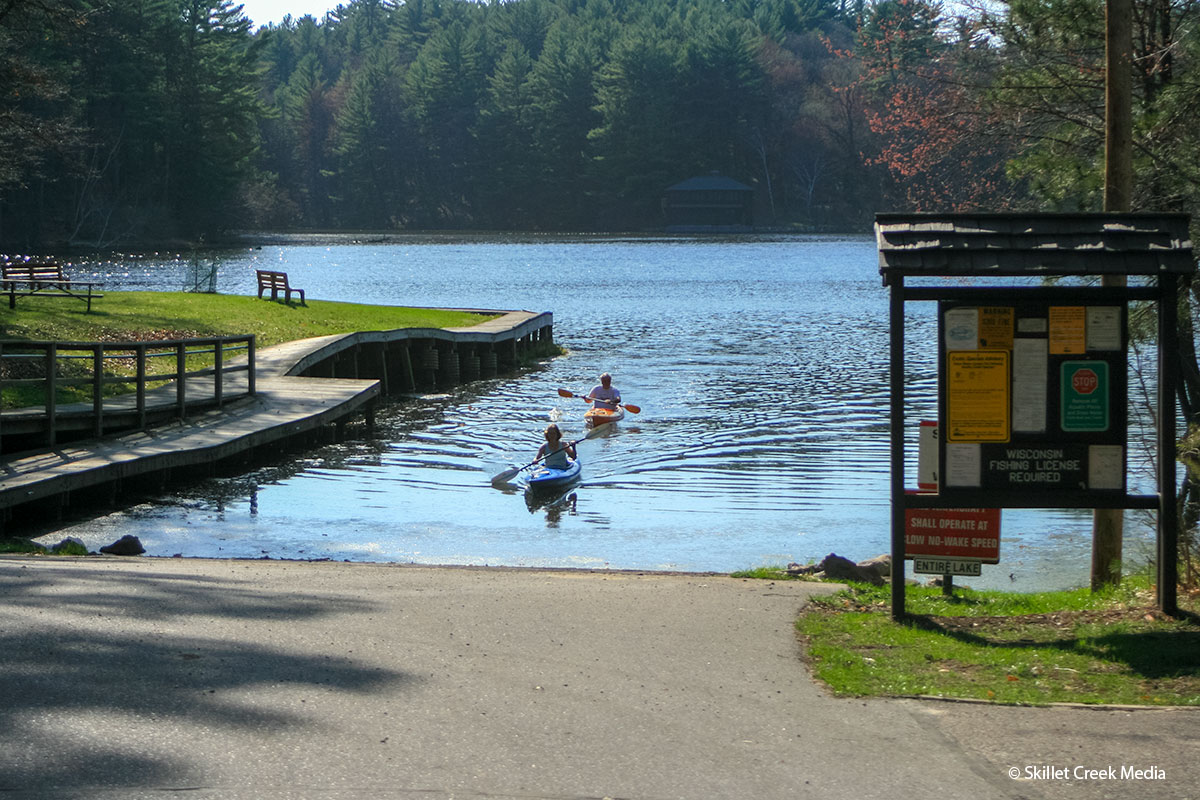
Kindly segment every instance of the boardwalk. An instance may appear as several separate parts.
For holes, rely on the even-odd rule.
[[[377,378],[302,377],[297,374],[368,345],[399,341],[416,336],[464,343],[506,344],[536,335],[550,326],[551,315],[512,311],[498,318],[470,328],[434,329],[352,333],[295,341],[262,350],[257,357],[257,393],[209,411],[135,433],[80,442],[14,456],[0,463],[0,511],[7,522],[16,507],[48,502],[57,507],[70,502],[72,492],[107,487],[117,491],[124,481],[146,478],[165,480],[175,470],[200,468],[300,436],[313,435],[356,414],[369,413],[385,387]],[[213,380],[206,378],[188,382],[187,395],[193,398],[214,396]],[[169,385],[148,396],[147,403],[170,407],[177,392]],[[240,372],[224,390],[229,396],[244,390],[246,375]]]

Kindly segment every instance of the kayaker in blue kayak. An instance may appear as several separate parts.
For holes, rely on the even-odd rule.
[[[544,459],[541,463],[546,467],[553,469],[565,469],[569,466],[568,457],[575,460],[578,456],[572,443],[563,444],[561,432],[556,424],[549,424],[543,433],[546,441],[538,450],[537,459]]]
[[[599,376],[601,383],[592,389],[588,395],[587,399],[592,400],[594,407],[609,410],[615,410],[620,401],[621,397],[619,390],[612,386],[612,376],[606,372]]]

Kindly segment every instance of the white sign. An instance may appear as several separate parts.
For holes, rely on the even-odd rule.
[[[1044,317],[1040,318],[1019,318],[1017,324],[1017,330],[1021,333],[1045,334],[1048,330],[1048,320]]]
[[[938,421],[920,421],[918,444],[918,488],[925,491],[936,491],[939,483],[938,472]]]
[[[913,572],[923,574],[946,574],[979,577],[982,573],[982,562],[977,560],[961,559],[926,558],[913,558]]]
[[[1117,306],[1088,306],[1087,310],[1086,325],[1086,341],[1088,350],[1103,350],[1116,351],[1121,349],[1121,308]]]
[[[1124,448],[1120,445],[1090,445],[1089,449],[1088,464],[1088,488],[1098,490],[1121,490],[1125,489],[1124,478]]]
[[[946,458],[946,463],[943,476],[947,486],[966,487],[979,487],[981,483],[981,472],[982,458],[980,445],[976,443],[947,443],[945,448]]]
[[[1048,347],[1045,338],[1019,338],[1014,341],[1013,361],[1012,426],[1014,431],[1026,433],[1044,433],[1046,429],[1047,407]]]
[[[955,308],[947,311],[944,318],[945,346],[946,351],[978,350],[979,326],[979,317],[978,308],[970,308]]]

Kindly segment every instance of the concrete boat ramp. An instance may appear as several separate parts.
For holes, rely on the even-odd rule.
[[[42,522],[57,517],[70,505],[112,505],[120,493],[141,484],[158,489],[171,479],[206,474],[217,464],[239,459],[248,461],[268,445],[274,450],[330,439],[350,420],[360,415],[371,425],[375,405],[383,394],[436,389],[490,374],[517,365],[530,346],[552,341],[552,314],[515,311],[469,328],[427,329],[360,332],[295,341],[262,350],[256,356],[255,393],[214,408],[144,430],[61,445],[34,452],[15,453],[0,462],[0,518],[5,524],[31,517]],[[170,384],[147,398],[147,402],[170,406],[176,390]],[[212,379],[187,386],[188,397],[215,394]],[[463,370],[460,359],[472,365]]]

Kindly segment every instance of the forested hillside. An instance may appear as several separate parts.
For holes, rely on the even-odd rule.
[[[955,18],[924,0],[589,0],[353,0],[320,21],[307,17],[256,31],[231,0],[0,0],[0,245],[11,251],[69,244],[93,247],[200,237],[245,228],[382,229],[658,230],[664,188],[715,170],[755,188],[758,224],[779,228],[865,230],[877,210],[1100,209],[1103,153],[1103,3],[1098,0],[1015,0]],[[1193,0],[1136,0],[1135,111],[1137,207],[1192,211],[1200,194],[1197,53]]]

